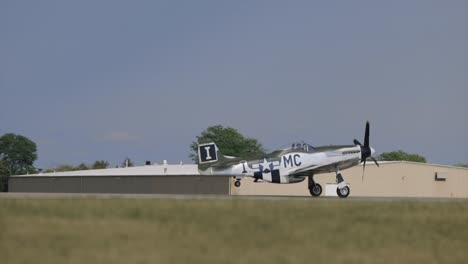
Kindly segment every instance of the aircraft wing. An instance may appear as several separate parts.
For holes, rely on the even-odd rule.
[[[355,165],[357,163],[359,163],[359,159],[355,159],[357,160],[351,160],[335,162],[327,163],[326,164],[312,165],[298,169],[290,174],[291,176],[308,175],[323,173],[336,172],[336,169],[345,169]]]

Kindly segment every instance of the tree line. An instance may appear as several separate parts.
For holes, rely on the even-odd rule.
[[[24,136],[11,133],[7,133],[0,137],[0,191],[7,191],[8,176],[38,173],[38,169],[33,166],[38,157],[36,143]],[[219,125],[207,127],[190,145],[190,152],[189,156],[196,164],[198,161],[198,151],[197,146],[198,142],[215,142],[225,155],[243,157],[247,159],[261,154],[265,154],[266,150],[258,140],[244,136],[236,129]],[[397,151],[383,152],[376,158],[381,161],[406,161],[426,163],[426,158],[418,154],[408,153],[402,150]],[[58,172],[82,170],[97,169],[104,169],[109,167],[109,163],[104,160],[98,160],[89,165],[84,163],[76,165],[63,164],[52,168],[45,169],[44,172]],[[121,163],[121,167],[130,167],[134,166],[134,162],[127,158]],[[457,164],[454,166],[468,167],[468,163],[463,164]]]
[[[105,160],[98,160],[90,164],[81,163],[75,166],[76,165],[66,164],[61,164],[55,167],[46,169],[42,172],[46,173],[55,172],[76,171],[81,170],[86,170],[105,169],[110,167],[109,162]],[[118,167],[134,167],[135,165],[133,161],[129,158],[126,158]]]
[[[36,143],[24,136],[11,133],[7,133],[0,137],[0,192],[7,191],[8,185],[8,180],[9,176],[17,175],[34,174],[42,171],[34,166],[34,163],[38,157]],[[98,160],[89,165],[82,163],[78,165],[62,164],[52,168],[47,168],[42,172],[59,172],[96,169],[104,169],[109,167],[109,162],[105,160]],[[128,157],[121,163],[121,167],[130,167],[134,166],[134,162]]]

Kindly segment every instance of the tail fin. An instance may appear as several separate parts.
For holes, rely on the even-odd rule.
[[[214,142],[208,143],[200,143],[198,146],[198,168],[200,172],[205,172],[209,169],[210,173],[212,173],[214,168],[219,169],[231,164],[228,162],[234,158],[234,157],[225,156],[220,152],[218,148]]]
[[[214,142],[210,143],[199,144],[198,147],[198,152],[199,164],[201,164],[214,163],[218,161],[218,150],[219,150]]]

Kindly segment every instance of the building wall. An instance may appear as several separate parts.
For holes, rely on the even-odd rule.
[[[182,176],[61,176],[52,177],[48,176],[30,176],[10,177],[9,182],[9,192],[15,192],[61,193],[125,193],[148,194],[229,194],[229,177],[201,176],[187,176]]]
[[[115,176],[109,175],[89,175],[73,176],[72,172],[61,176],[57,173],[53,175],[42,175],[10,177],[9,184],[9,192],[45,192],[68,193],[136,193],[149,194],[153,193],[164,194],[221,194],[244,195],[270,195],[309,196],[307,180],[301,183],[289,184],[254,183],[252,178],[243,178],[241,188],[234,187],[232,177],[227,177],[194,175],[196,171],[196,165],[186,165],[171,168],[186,175],[144,175],[136,176],[131,174]],[[392,162],[382,163],[379,168],[370,162],[366,166],[365,175],[362,179],[362,166],[358,166],[342,171],[345,181],[349,184],[351,191],[350,196],[407,197],[449,197],[468,198],[468,169],[446,166],[406,162]],[[315,175],[315,180],[323,186],[323,195],[336,196],[335,173]],[[446,181],[435,181],[435,173],[446,173]],[[113,171],[101,170],[98,173],[122,173],[131,171],[118,170]],[[152,166],[145,169],[159,169]],[[140,170],[134,173],[142,173]]]
[[[405,197],[447,197],[468,198],[468,169],[446,166],[442,166],[408,162],[392,162],[381,164],[379,168],[372,163],[367,163],[364,178],[362,176],[362,166],[357,166],[341,172],[345,180],[350,186],[351,192],[350,196]],[[306,196],[310,195],[307,184],[307,179],[301,183],[289,184],[254,183],[252,178],[244,178],[240,188],[235,188],[231,179],[231,194],[236,195],[276,195],[299,196]],[[333,185],[331,193],[326,192],[326,186],[335,184],[335,173],[329,173],[327,174],[319,174],[314,177],[315,181],[322,185],[323,191],[322,195],[336,195],[336,189]],[[436,181],[435,176],[437,172],[446,174],[446,181]]]

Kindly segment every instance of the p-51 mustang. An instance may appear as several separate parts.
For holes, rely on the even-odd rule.
[[[303,143],[292,144],[290,148],[275,151],[269,154],[247,160],[240,158],[224,156],[213,142],[198,145],[198,151],[199,163],[198,167],[200,174],[209,175],[222,175],[235,176],[235,187],[241,186],[240,180],[244,177],[253,177],[256,183],[259,180],[274,183],[296,183],[304,181],[308,176],[308,187],[311,195],[317,197],[321,195],[322,191],[322,186],[314,181],[314,174],[336,172],[337,190],[338,197],[344,198],[348,197],[350,193],[350,188],[346,184],[340,171],[355,166],[364,161],[364,169],[366,161],[369,157],[379,166],[376,160],[371,155],[376,151],[369,144],[369,122],[367,122],[365,130],[364,145],[355,139],[353,145],[328,146],[316,147]]]

